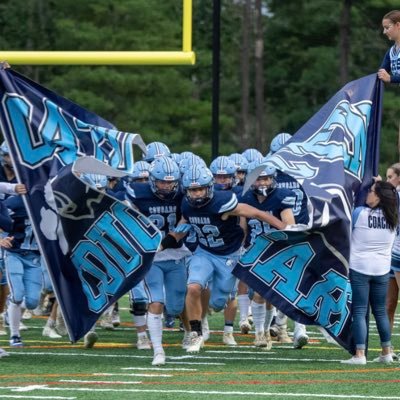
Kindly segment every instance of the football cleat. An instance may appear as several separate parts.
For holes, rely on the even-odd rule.
[[[191,343],[190,332],[186,332],[185,330],[182,342],[182,349],[187,350]]]
[[[147,350],[151,349],[151,343],[148,337],[146,336],[142,336],[144,337],[138,337],[137,341],[136,346],[138,350]]]
[[[28,330],[28,327],[21,321],[19,325],[19,329],[20,331],[24,331]]]
[[[118,327],[121,323],[119,312],[117,310],[113,310],[111,316],[111,320],[113,327]]]
[[[304,334],[297,335],[299,336],[294,337],[293,343],[293,347],[296,349],[300,349],[304,347],[304,346],[308,344],[309,339],[308,335]]]
[[[278,327],[278,333],[277,337],[279,342],[282,343],[292,343],[292,339],[289,336],[286,328],[280,327]]]
[[[248,334],[251,329],[251,326],[248,320],[247,319],[240,322],[240,329],[242,334]]]
[[[105,329],[108,330],[114,330],[114,326],[112,320],[112,316],[111,312],[106,311],[103,315],[100,322],[100,326]]]
[[[55,329],[55,328],[47,326],[43,327],[42,336],[51,338],[52,339],[57,339],[63,337],[57,333]]]
[[[84,347],[87,349],[93,348],[94,344],[98,341],[98,337],[97,333],[93,331],[89,331],[84,337]]]
[[[20,336],[12,336],[9,342],[11,347],[22,347],[23,345],[23,343]]]
[[[236,342],[232,332],[224,332],[223,337],[223,343],[228,346],[237,346],[237,342]]]
[[[32,318],[32,310],[26,309],[23,314],[22,317],[23,320],[27,320]]]
[[[5,349],[0,348],[0,358],[4,357],[9,356],[9,353],[4,350]]]
[[[204,345],[204,341],[202,336],[201,335],[199,336],[197,332],[190,332],[190,343],[186,350],[189,353],[196,353],[200,351],[200,350]]]
[[[152,365],[155,366],[165,365],[166,361],[165,353],[163,352],[159,352],[155,354],[152,363]]]

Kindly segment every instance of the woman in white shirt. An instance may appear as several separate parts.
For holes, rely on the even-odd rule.
[[[367,316],[369,305],[375,318],[383,353],[373,361],[388,363],[393,361],[391,354],[391,334],[390,325],[386,309],[386,298],[391,260],[391,251],[398,223],[398,216],[397,193],[393,185],[388,182],[376,181],[369,190],[366,201],[366,206],[356,208],[353,213],[353,227],[351,241],[350,270],[350,281],[353,293],[352,300],[352,309],[353,317],[352,332],[356,347],[356,354],[348,360],[341,363],[362,365],[366,364]]]

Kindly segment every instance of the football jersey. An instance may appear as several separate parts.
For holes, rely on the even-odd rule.
[[[279,188],[289,189],[294,192],[296,198],[295,205],[293,208],[293,213],[295,218],[295,222],[299,224],[308,224],[309,218],[307,207],[307,197],[304,191],[299,183],[294,178],[289,175],[278,170],[276,178],[277,186]]]
[[[296,201],[296,196],[294,192],[288,189],[284,189],[276,188],[260,203],[255,193],[250,190],[246,192],[246,194],[239,198],[240,203],[245,203],[260,210],[268,212],[275,216],[276,218],[281,219],[280,213],[286,209],[293,209]],[[261,234],[276,229],[265,222],[255,219],[247,219],[248,233],[246,240],[246,246],[254,242],[255,238]]]
[[[150,185],[147,181],[146,183],[131,183],[129,188],[126,193],[126,199],[130,202],[143,214],[148,217],[161,232],[165,236],[168,232],[173,231],[177,224],[181,218],[181,211],[180,207],[183,195],[180,191],[172,199],[161,199],[154,194],[150,187]],[[159,261],[175,259],[179,259],[190,254],[190,253],[185,246],[182,246],[178,249],[168,249],[156,254],[155,261]]]
[[[391,78],[391,82],[394,83],[400,83],[400,48],[397,48],[395,44],[386,52],[385,56],[381,65],[381,68],[385,69],[388,73],[392,75]]]
[[[381,209],[373,209],[366,207],[357,207],[353,212],[352,222],[353,226],[351,237],[350,268],[362,274],[378,276],[386,274],[390,271],[391,259],[391,251],[395,235],[395,230],[391,230],[387,225],[385,218]]]
[[[34,236],[30,220],[21,196],[15,194],[2,201],[3,205],[0,210],[1,214],[0,227],[8,232],[8,236],[14,236],[13,247],[6,251],[17,252],[27,250],[31,250],[38,251],[38,245]],[[8,224],[4,222],[8,219]]]
[[[205,205],[201,207],[193,207],[185,196],[182,202],[182,213],[184,217],[196,232],[198,240],[198,245],[202,248],[213,254],[220,255],[227,255],[236,252],[241,246],[244,236],[243,231],[239,224],[240,218],[232,215],[225,220],[221,218],[224,213],[234,210],[238,204],[237,196],[229,190],[225,191],[215,191],[211,200]]]

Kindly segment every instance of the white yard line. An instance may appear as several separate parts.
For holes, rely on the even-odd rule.
[[[168,390],[146,389],[123,389],[101,388],[73,388],[63,387],[59,388],[49,387],[45,387],[41,389],[32,389],[34,390],[57,391],[89,392],[96,392],[100,393],[104,392],[117,393],[154,393],[163,394],[182,393],[186,395],[195,395],[193,396],[204,394],[204,395],[239,396],[252,396],[265,397],[269,396],[294,397],[298,398],[303,397],[323,398],[334,399],[356,399],[379,400],[400,400],[400,396],[373,396],[353,394],[310,393],[268,392],[231,391],[218,391],[212,390],[208,391],[204,390]],[[0,387],[0,389],[9,389],[11,388],[6,388]],[[64,397],[58,399],[70,399],[65,397]],[[44,397],[34,397],[37,398],[46,398]],[[46,399],[50,399],[48,396]]]

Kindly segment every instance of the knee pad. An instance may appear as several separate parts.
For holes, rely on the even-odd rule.
[[[148,309],[148,303],[142,302],[132,302],[130,305],[130,313],[137,316],[142,316],[146,314]]]

